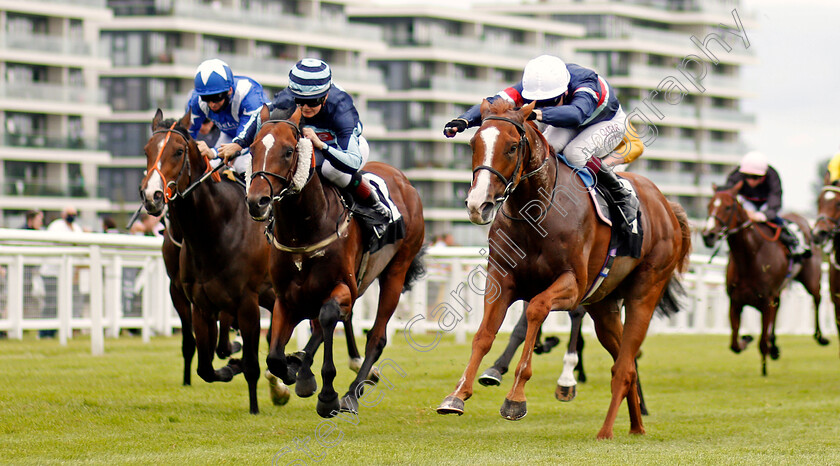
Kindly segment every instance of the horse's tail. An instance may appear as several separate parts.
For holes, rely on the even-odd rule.
[[[670,202],[671,208],[677,218],[680,225],[682,241],[677,266],[673,275],[670,279],[656,308],[656,312],[663,317],[668,317],[676,313],[681,309],[680,299],[686,297],[686,292],[680,280],[680,274],[687,271],[690,259],[691,241],[691,234],[690,227],[687,215],[682,206],[674,202]]]
[[[406,273],[403,289],[403,292],[410,291],[414,283],[420,278],[426,274],[426,270],[423,257],[426,254],[427,246],[423,246],[421,250],[417,254],[412,261]]]

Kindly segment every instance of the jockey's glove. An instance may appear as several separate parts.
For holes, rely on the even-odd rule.
[[[447,123],[446,124],[443,132],[445,136],[450,138],[455,136],[455,134],[465,131],[469,123],[464,119],[460,118],[456,118]]]

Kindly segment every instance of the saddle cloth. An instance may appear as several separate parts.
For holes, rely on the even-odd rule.
[[[381,177],[371,172],[363,172],[362,177],[366,179],[376,191],[380,198],[390,211],[390,218],[384,219],[370,208],[351,201],[351,209],[361,221],[363,236],[363,242],[366,246],[366,252],[372,254],[388,244],[392,244],[405,237],[405,223],[402,215],[398,208],[391,198],[387,185]],[[385,223],[385,229],[380,235],[376,234],[374,226]]]

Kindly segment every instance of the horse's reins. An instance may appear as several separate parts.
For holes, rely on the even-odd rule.
[[[521,170],[525,157],[525,151],[532,155],[530,143],[526,136],[526,130],[522,124],[509,118],[495,115],[491,115],[483,119],[482,122],[489,120],[498,120],[508,122],[515,126],[520,136],[520,140],[517,144],[517,160],[516,165],[510,179],[494,168],[487,165],[480,165],[474,168],[473,173],[473,178],[479,170],[486,170],[499,177],[505,186],[505,189],[501,196],[494,200],[502,206],[509,196],[522,181],[534,175],[543,169],[548,161],[549,157],[545,158],[539,167],[532,171],[522,175],[516,181],[516,176]],[[513,220],[525,221],[525,219],[511,217],[500,208],[504,216]],[[557,177],[555,177],[555,186],[556,188]],[[552,192],[552,199],[553,201],[554,192]]]
[[[200,179],[190,185],[182,192],[177,192],[173,195],[171,187],[175,186],[177,190],[177,180],[167,182],[166,178],[160,169],[159,164],[166,146],[170,139],[171,134],[176,133],[184,139],[189,151],[189,144],[190,138],[183,132],[176,128],[178,122],[177,120],[167,129],[154,130],[152,134],[165,133],[166,135],[158,153],[152,168],[152,172],[157,172],[163,181],[164,189],[164,203],[168,203],[171,200],[179,196],[184,198],[195,189],[209,177],[214,176],[214,181],[220,181],[217,172],[225,166],[224,162],[212,170],[208,162],[206,173]],[[188,166],[188,154],[185,154],[181,166],[178,179],[182,176],[185,167]],[[242,152],[237,152],[231,159],[238,157]]]
[[[737,211],[733,209],[726,221],[715,215],[711,216],[723,225],[722,229],[718,234],[716,240],[720,242],[711,255],[709,261],[710,264],[713,259],[722,247],[723,240],[734,234],[746,229],[758,225],[748,217],[745,222],[731,229],[728,227]],[[763,222],[768,226],[777,230],[773,236],[767,236],[758,228],[754,229],[761,237],[767,241],[774,242],[778,240],[781,234],[782,226],[772,222]],[[740,206],[740,202],[730,194],[734,202]]]
[[[344,204],[344,209],[347,213],[342,220],[337,221],[335,233],[320,241],[311,245],[294,247],[284,245],[277,240],[273,232],[275,221],[272,213],[270,218],[266,225],[265,234],[270,244],[278,250],[290,253],[301,254],[312,253],[324,248],[344,235],[352,219],[352,213]],[[262,171],[252,172],[251,181],[258,177],[263,178],[268,185],[272,203],[279,202],[287,195],[298,193],[289,178],[296,172],[300,154],[288,172],[286,177],[269,171]],[[302,133],[298,125],[288,120],[268,120],[262,124],[275,123],[285,123],[294,129],[296,142],[300,139]],[[276,178],[286,186],[275,196],[269,176]],[[306,183],[313,176],[315,165],[314,153],[311,158],[312,162]],[[339,193],[338,198],[343,200]]]

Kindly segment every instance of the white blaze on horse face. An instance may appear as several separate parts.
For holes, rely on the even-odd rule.
[[[835,193],[831,191],[826,191],[823,197],[824,200],[829,201],[835,198]]]
[[[489,195],[489,191],[493,174],[487,170],[479,171],[474,185],[468,194],[467,203],[468,209],[473,210],[478,210],[484,202],[488,201]],[[494,151],[494,147],[500,133],[498,129],[494,127],[490,127],[481,131],[480,136],[484,144],[485,150],[485,156],[482,165],[488,166],[492,166]]]
[[[708,232],[712,230],[715,226],[715,220],[714,216],[710,216],[707,220],[704,230],[704,231]]]
[[[269,152],[272,147],[273,147],[275,140],[272,134],[268,133],[262,140],[265,150],[263,161],[262,171],[266,171],[266,165]]]
[[[163,180],[160,175],[161,165],[159,160],[156,166],[157,170],[153,170],[148,179],[146,185],[145,193],[146,199],[153,199],[154,193],[158,191],[163,191]],[[157,153],[160,154],[164,145],[164,140],[161,140],[158,144]]]

